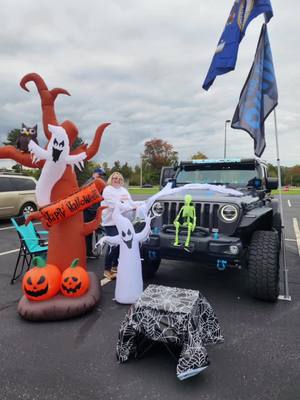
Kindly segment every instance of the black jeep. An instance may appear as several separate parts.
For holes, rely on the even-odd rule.
[[[223,159],[221,160],[195,160],[181,163],[172,169],[174,177],[170,179],[170,168],[166,168],[161,172],[169,177],[167,181],[171,180],[174,187],[192,183],[207,183],[215,185],[219,185],[238,190],[244,194],[240,197],[216,192],[212,190],[204,190],[194,189],[163,197],[152,206],[152,212],[155,217],[152,222],[152,232],[148,241],[142,245],[143,270],[144,277],[153,277],[159,267],[161,259],[174,259],[191,260],[213,266],[221,270],[228,268],[247,268],[248,285],[251,295],[257,298],[268,301],[276,301],[279,293],[279,260],[281,237],[281,217],[279,211],[278,201],[271,196],[271,190],[277,188],[278,184],[277,179],[268,177],[266,164],[256,159]],[[196,212],[196,228],[192,234],[189,247],[179,246],[174,246],[175,230],[173,222],[180,209],[184,204],[184,198],[186,194],[191,194]],[[187,235],[187,229],[181,229],[179,236],[180,243],[184,243]],[[165,184],[163,175],[160,181]]]

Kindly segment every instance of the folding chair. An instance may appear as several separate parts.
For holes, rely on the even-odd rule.
[[[32,258],[37,255],[40,255],[48,251],[48,243],[46,237],[44,241],[40,237],[40,235],[48,235],[48,231],[37,231],[31,221],[26,227],[25,222],[25,216],[23,215],[19,217],[11,218],[11,221],[17,232],[20,240],[20,247],[19,252],[12,279],[11,280],[11,285],[16,280],[22,275],[25,264],[27,264],[27,271],[29,270]],[[18,266],[21,260],[21,270],[17,275]]]

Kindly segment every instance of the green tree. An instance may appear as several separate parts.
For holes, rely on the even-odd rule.
[[[191,158],[193,160],[198,160],[207,159],[207,156],[203,153],[199,151],[198,152],[194,154]]]
[[[178,159],[178,153],[174,150],[172,145],[164,140],[155,138],[149,141],[145,142],[144,147],[145,145],[144,153],[142,154],[143,164],[143,175],[144,177],[143,182],[155,184],[159,182],[160,173],[162,166],[168,166],[174,164]]]
[[[9,132],[8,132],[6,140],[7,141],[3,141],[3,144],[6,145],[11,145],[15,147],[16,147],[16,145],[17,139],[20,134],[20,129],[14,129]]]

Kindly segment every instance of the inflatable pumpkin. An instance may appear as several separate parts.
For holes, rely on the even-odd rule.
[[[58,293],[60,285],[61,273],[58,267],[54,265],[50,264],[46,264],[45,260],[41,257],[36,257],[32,259],[33,268],[27,271],[23,278],[22,285],[23,291],[26,297],[31,300],[36,301],[41,301],[50,299]]]
[[[69,297],[78,297],[83,295],[89,289],[90,283],[90,279],[88,274],[84,268],[78,265],[80,259],[75,259],[72,263],[70,267],[65,270],[62,275],[60,288],[63,295]]]

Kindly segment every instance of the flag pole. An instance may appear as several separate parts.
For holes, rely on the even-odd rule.
[[[283,210],[283,205],[282,196],[281,189],[282,191],[281,172],[279,152],[278,137],[277,121],[276,112],[276,108],[274,108],[274,117],[275,131],[276,147],[277,161],[278,179],[279,199],[281,219],[281,246],[282,250],[283,270],[284,293],[285,294],[277,296],[279,300],[291,301],[291,296],[289,295],[288,278],[288,273],[286,257],[285,233],[285,224]]]

